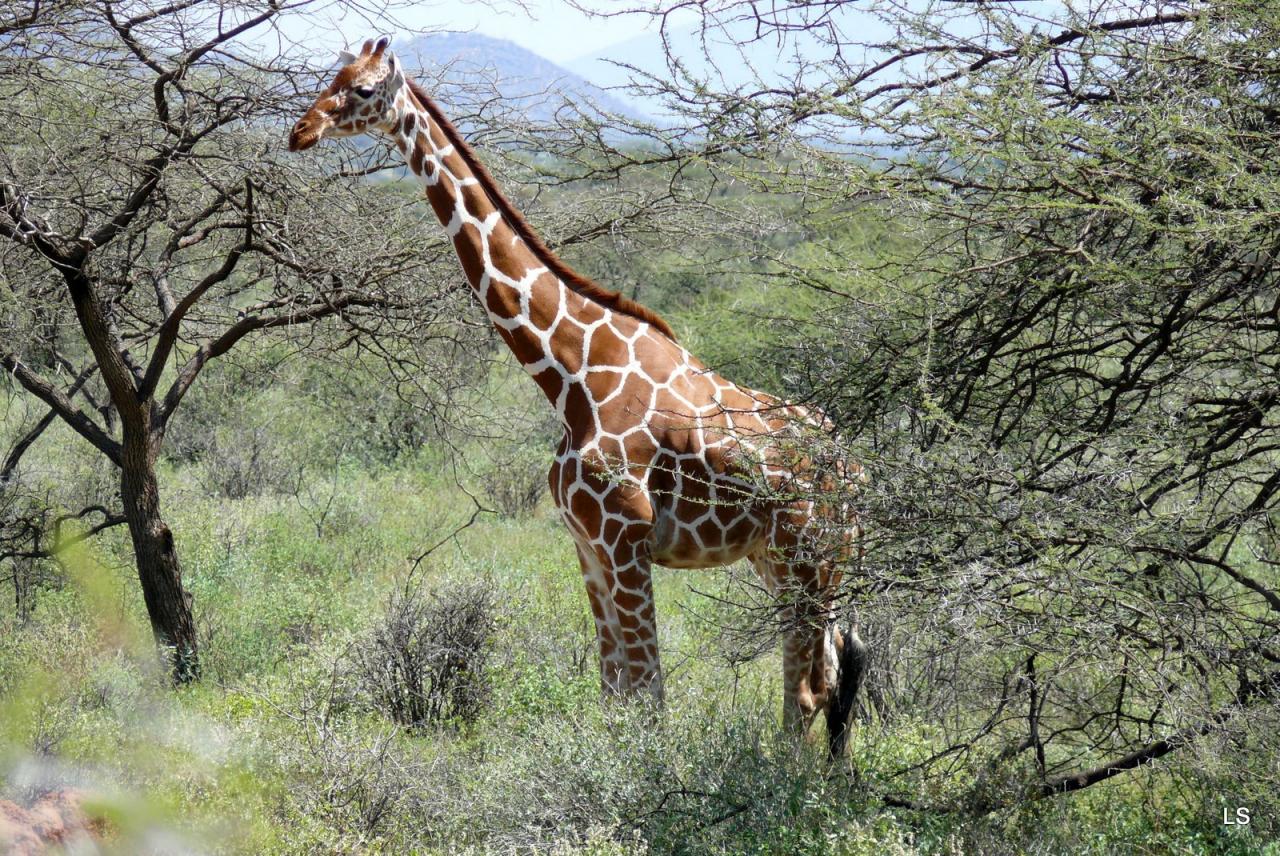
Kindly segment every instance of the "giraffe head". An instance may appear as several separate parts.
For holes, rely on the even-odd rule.
[[[366,40],[359,55],[344,51],[340,52],[339,60],[342,66],[333,80],[291,130],[288,142],[289,151],[300,151],[310,148],[325,137],[344,137],[366,133],[372,130],[391,131],[398,120],[398,94],[405,85],[403,69],[392,51],[388,50],[390,38],[384,36],[376,41]]]

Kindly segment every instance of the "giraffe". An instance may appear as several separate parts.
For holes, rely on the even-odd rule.
[[[819,711],[825,711],[831,753],[842,752],[854,695],[864,671],[866,648],[851,627],[840,630],[834,619],[834,595],[846,559],[860,555],[858,518],[843,504],[817,502],[814,493],[865,477],[857,464],[822,465],[802,444],[804,433],[828,428],[823,417],[764,393],[737,386],[714,373],[681,346],[666,321],[648,309],[579,275],[550,251],[505,196],[464,139],[423,89],[409,80],[385,37],[365,42],[359,54],[342,51],[337,75],[290,131],[289,150],[304,151],[326,138],[378,132],[392,138],[453,244],[462,269],[495,329],[553,406],[565,432],[549,472],[550,493],[575,544],[597,634],[602,692],[663,698],[651,567],[708,568],[748,558],[779,602],[785,629],[783,646],[784,722],[805,735]],[[823,532],[835,533],[836,553],[814,549]]]

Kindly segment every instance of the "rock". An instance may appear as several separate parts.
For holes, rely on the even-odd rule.
[[[102,822],[90,820],[83,810],[84,792],[68,788],[49,792],[41,796],[26,808],[7,800],[0,800],[0,852],[9,856],[34,856],[48,852],[48,847],[56,845],[76,853],[95,853],[103,831]]]

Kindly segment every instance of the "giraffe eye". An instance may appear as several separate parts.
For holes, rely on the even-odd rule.
[[[374,88],[371,86],[358,86],[354,88],[355,94],[362,98],[366,99],[372,96],[374,92]]]

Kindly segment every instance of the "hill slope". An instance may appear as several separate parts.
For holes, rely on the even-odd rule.
[[[446,33],[418,37],[395,48],[409,67],[422,69],[427,82],[434,78],[461,85],[478,81],[491,81],[507,104],[533,121],[545,121],[552,118],[565,101],[587,112],[592,104],[604,110],[643,119],[641,111],[586,79],[512,42],[475,33]],[[439,99],[448,104],[450,100],[447,87],[440,92]]]

